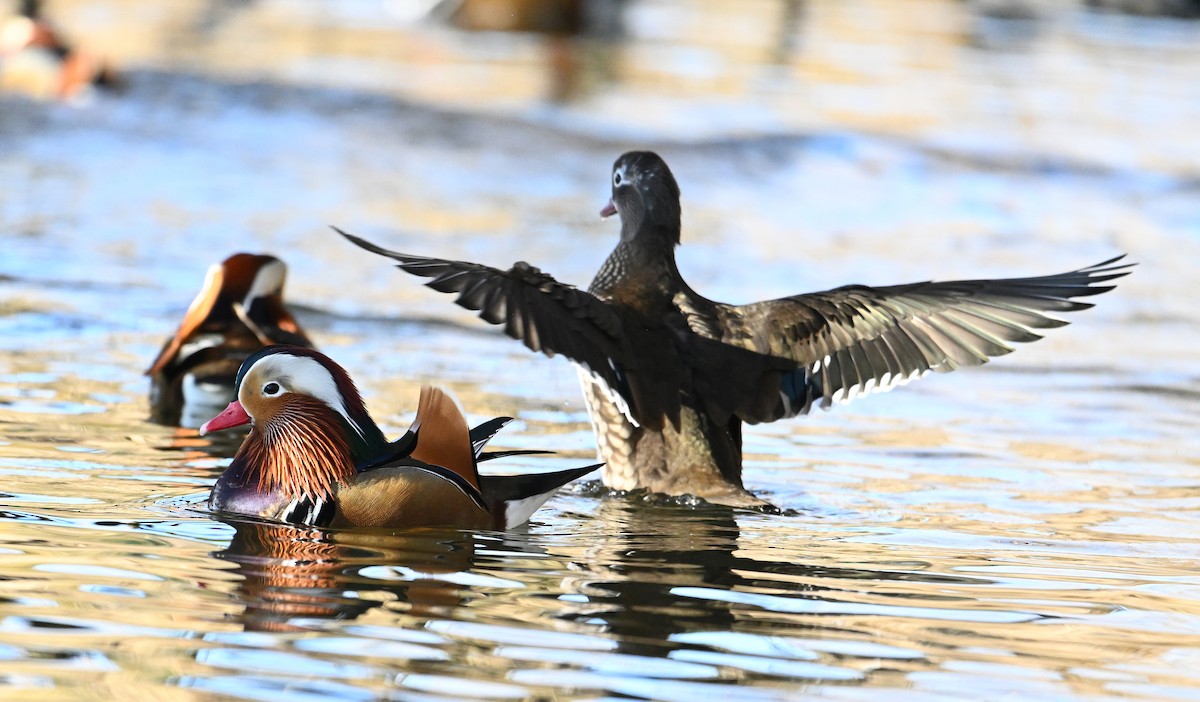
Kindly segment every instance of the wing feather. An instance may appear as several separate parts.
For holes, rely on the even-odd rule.
[[[792,361],[796,366],[789,373],[766,367],[779,375],[777,403],[754,403],[739,399],[728,404],[747,422],[764,422],[809,411],[815,400],[824,407],[872,392],[884,391],[932,371],[946,372],[961,366],[981,365],[993,357],[1012,352],[1014,345],[1042,338],[1038,331],[1068,324],[1057,315],[1090,308],[1093,304],[1077,300],[1111,290],[1111,282],[1128,274],[1133,264],[1121,263],[1123,256],[1058,275],[1009,279],[930,282],[888,287],[846,286],[827,291],[740,306],[716,305],[725,344]],[[746,408],[769,406],[769,410],[747,416]],[[757,383],[748,387],[774,387],[769,383]]]
[[[590,293],[560,282],[525,262],[518,262],[507,271],[472,263],[410,255],[388,250],[335,228],[342,236],[368,251],[394,259],[403,271],[432,279],[425,284],[438,291],[457,295],[455,303],[477,313],[483,320],[503,327],[505,333],[531,349],[550,356],[560,354],[586,366],[618,393],[626,385],[620,378],[628,368],[637,364],[636,358],[626,351],[621,321],[615,312]]]

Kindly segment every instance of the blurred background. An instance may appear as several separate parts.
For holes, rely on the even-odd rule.
[[[1200,22],[1189,0],[969,1],[471,0],[222,1],[146,4],[98,0],[20,0],[7,10],[38,14],[66,45],[49,53],[8,48],[0,60],[0,85],[9,89],[0,110],[0,223],[14,240],[5,256],[5,273],[111,276],[148,285],[179,307],[191,296],[205,265],[243,248],[270,250],[293,265],[292,297],[336,312],[388,311],[395,297],[421,305],[432,298],[328,235],[329,223],[422,253],[458,255],[498,265],[529,258],[564,280],[585,284],[606,253],[616,229],[593,217],[606,198],[609,163],[626,148],[657,148],[674,168],[685,197],[685,270],[706,294],[743,301],[849,282],[889,283],[909,277],[1023,274],[1080,266],[1122,250],[1161,258],[1156,279],[1188,283],[1197,245],[1197,184],[1200,180]],[[1157,286],[1145,303],[1191,313],[1185,296]],[[749,280],[740,272],[775,259],[782,261]],[[78,263],[63,251],[89,251]],[[437,314],[455,314],[437,299]]]
[[[671,2],[650,0],[309,0],[185,0],[159,5],[97,0],[9,0],[12,11],[31,4],[70,42],[124,70],[135,87],[147,72],[193,75],[228,82],[256,81],[356,91],[467,112],[535,118],[583,133],[690,139],[736,134],[790,134],[835,128],[912,138],[950,148],[1033,151],[1113,166],[1137,166],[1191,174],[1200,154],[1184,130],[1194,119],[1198,4],[1189,0],[968,0],[859,1],[773,0]],[[5,70],[5,85],[18,85],[17,70]]]

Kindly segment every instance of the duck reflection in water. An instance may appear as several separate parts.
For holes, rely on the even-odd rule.
[[[595,544],[575,566],[584,573],[563,583],[564,589],[585,595],[588,601],[563,617],[601,626],[625,654],[659,658],[681,648],[690,648],[692,637],[703,650],[707,632],[777,636],[782,624],[797,638],[861,637],[863,632],[848,626],[846,607],[866,589],[878,592],[890,582],[925,582],[941,586],[985,584],[987,579],[921,572],[928,564],[911,562],[889,569],[838,565],[825,557],[802,563],[770,559],[770,544],[745,543],[736,517],[747,515],[727,506],[706,504],[696,507],[668,501],[649,508],[624,499],[604,499],[596,510],[594,523],[607,525],[605,529],[589,535]],[[785,603],[793,599],[797,606],[776,610],[740,601],[739,593]],[[844,562],[861,562],[865,556],[855,555]],[[771,520],[778,517],[766,515],[747,518]]]
[[[314,628],[304,620],[353,620],[377,607],[414,616],[430,616],[463,603],[464,587],[437,577],[470,569],[476,557],[473,538],[455,530],[421,529],[398,534],[363,531],[330,531],[262,521],[221,519],[237,531],[227,548],[215,553],[216,557],[237,564],[237,572],[243,577],[235,592],[245,606],[239,617],[246,631],[300,631]],[[368,567],[402,566],[404,577],[386,580],[361,574]]]

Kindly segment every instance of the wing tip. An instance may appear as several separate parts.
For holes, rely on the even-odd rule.
[[[413,257],[386,249],[363,238],[350,233],[334,225],[329,225],[331,229],[355,245],[367,251],[383,256],[395,259],[401,261],[407,261]],[[401,268],[404,264],[402,263],[397,265]]]
[[[1129,261],[1122,263],[1127,257],[1128,253],[1122,253],[1109,259],[1080,269],[1077,272],[1086,274],[1092,282],[1101,282],[1128,276],[1139,263],[1135,261]]]

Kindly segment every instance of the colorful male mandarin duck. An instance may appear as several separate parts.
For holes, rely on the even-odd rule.
[[[79,96],[92,86],[114,86],[117,82],[114,72],[108,65],[87,51],[67,45],[58,33],[41,15],[39,0],[23,0],[18,15],[0,19],[0,90],[18,92],[40,99],[70,99]]]
[[[1099,294],[1114,287],[1097,284],[1127,275],[1129,266],[1117,264],[1121,257],[1063,274],[1026,278],[919,283],[887,287],[852,286],[743,305],[730,305],[703,298],[683,280],[674,258],[681,231],[680,191],[666,163],[652,152],[622,154],[611,171],[611,199],[600,215],[620,214],[620,239],[586,292],[564,284],[523,261],[504,271],[477,264],[396,253],[341,232],[358,246],[399,261],[399,269],[434,279],[426,285],[441,292],[458,294],[456,301],[536,351],[562,354],[576,362],[604,468],[604,483],[616,489],[643,488],[669,494],[691,494],[729,506],[765,506],[763,502],[744,490],[742,479],[742,424],[775,421],[893,387],[926,374],[979,364],[1013,350],[1012,343],[1040,339],[1034,330],[1066,325],[1054,315],[1092,306],[1072,299]]]
[[[394,442],[388,441],[369,415],[354,384],[344,369],[318,351],[294,346],[272,346],[252,354],[243,364],[236,379],[237,399],[199,429],[201,434],[250,423],[251,429],[232,462],[215,484],[208,503],[212,509],[308,526],[400,528],[439,526],[472,529],[508,529],[522,524],[563,485],[600,467],[596,465],[548,473],[510,476],[480,476],[476,461],[527,451],[483,453],[483,445],[511,418],[496,418],[470,431],[456,402],[440,388],[423,387],[415,420],[409,432]]]
[[[163,424],[195,427],[234,398],[234,382],[238,369],[247,356],[264,346],[283,343],[311,347],[310,341],[283,303],[283,292],[287,271],[286,264],[271,255],[237,253],[210,268],[201,290],[189,307],[177,331],[165,344],[146,373],[151,377],[151,411],[153,420]]]

